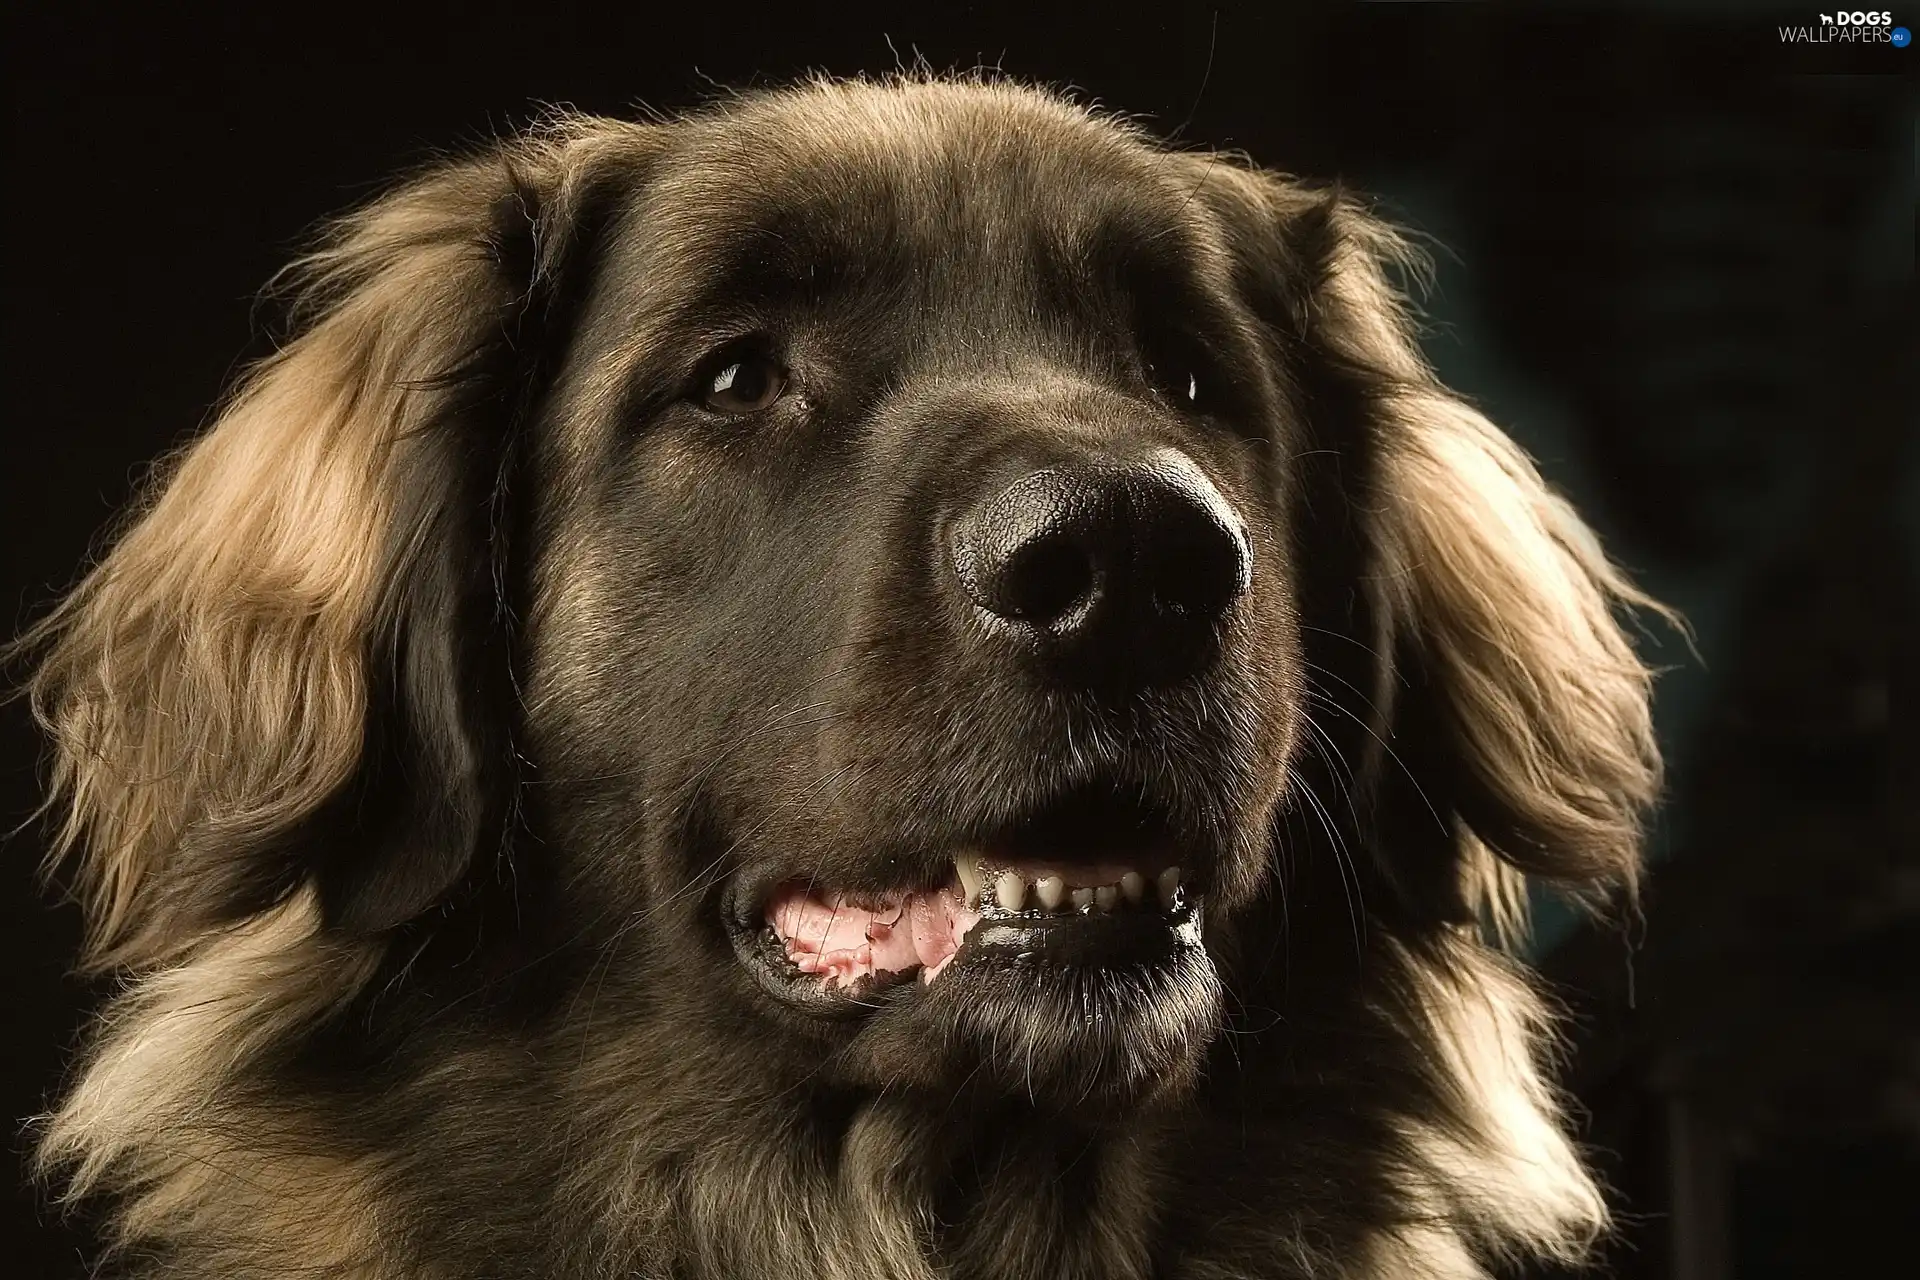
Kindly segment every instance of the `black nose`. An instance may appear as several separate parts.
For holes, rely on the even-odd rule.
[[[1220,493],[1190,458],[1163,450],[1145,461],[1123,465],[1088,462],[1058,465],[1028,474],[974,504],[951,527],[948,549],[960,584],[974,604],[1017,628],[1062,664],[1063,673],[1086,680],[1154,684],[1189,676],[1209,653],[1225,610],[1250,586],[1251,559],[1245,531]]]

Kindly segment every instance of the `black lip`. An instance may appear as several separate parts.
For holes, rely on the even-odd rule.
[[[1184,948],[1200,945],[1202,909],[1199,899],[1182,894],[1172,910],[1124,909],[1109,913],[987,913],[968,934],[949,969],[964,969],[972,964],[1010,961],[1040,965],[1099,967],[1164,963]]]
[[[816,975],[802,974],[787,956],[783,945],[771,927],[763,924],[756,930],[730,929],[737,958],[765,993],[783,1004],[820,1017],[847,1018],[872,1010],[882,995],[899,987],[919,986],[919,967],[895,973],[863,977],[850,986],[827,990]]]

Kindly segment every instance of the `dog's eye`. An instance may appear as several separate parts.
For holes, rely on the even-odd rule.
[[[1153,381],[1175,405],[1183,407],[1200,407],[1207,391],[1195,369],[1190,366],[1176,363],[1168,365],[1149,365],[1149,374]]]
[[[767,408],[780,398],[786,389],[788,380],[786,371],[768,355],[743,354],[724,359],[719,366],[702,380],[701,398],[706,407],[716,412],[731,414],[751,413]]]

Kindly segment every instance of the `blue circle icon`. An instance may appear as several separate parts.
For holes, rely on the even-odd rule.
[[[1894,47],[1901,48],[1907,47],[1911,41],[1911,34],[1908,28],[1902,27],[1894,27],[1890,33],[1890,42]]]

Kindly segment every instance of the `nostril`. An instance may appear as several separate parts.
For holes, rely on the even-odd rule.
[[[949,556],[960,586],[975,605],[999,617],[1045,630],[1057,629],[1065,619],[1084,615],[1102,585],[1112,528],[1112,502],[1102,500],[1098,477],[1084,468],[1046,468],[1026,475],[983,499],[959,517],[947,533]]]
[[[1153,543],[1141,572],[1156,608],[1175,617],[1197,622],[1211,621],[1225,611],[1250,585],[1250,557],[1244,535],[1238,529],[1201,518]]]
[[[997,591],[1003,615],[1044,626],[1066,616],[1095,591],[1098,573],[1090,554],[1072,538],[1058,534],[1033,540],[1019,547],[1006,564]]]

